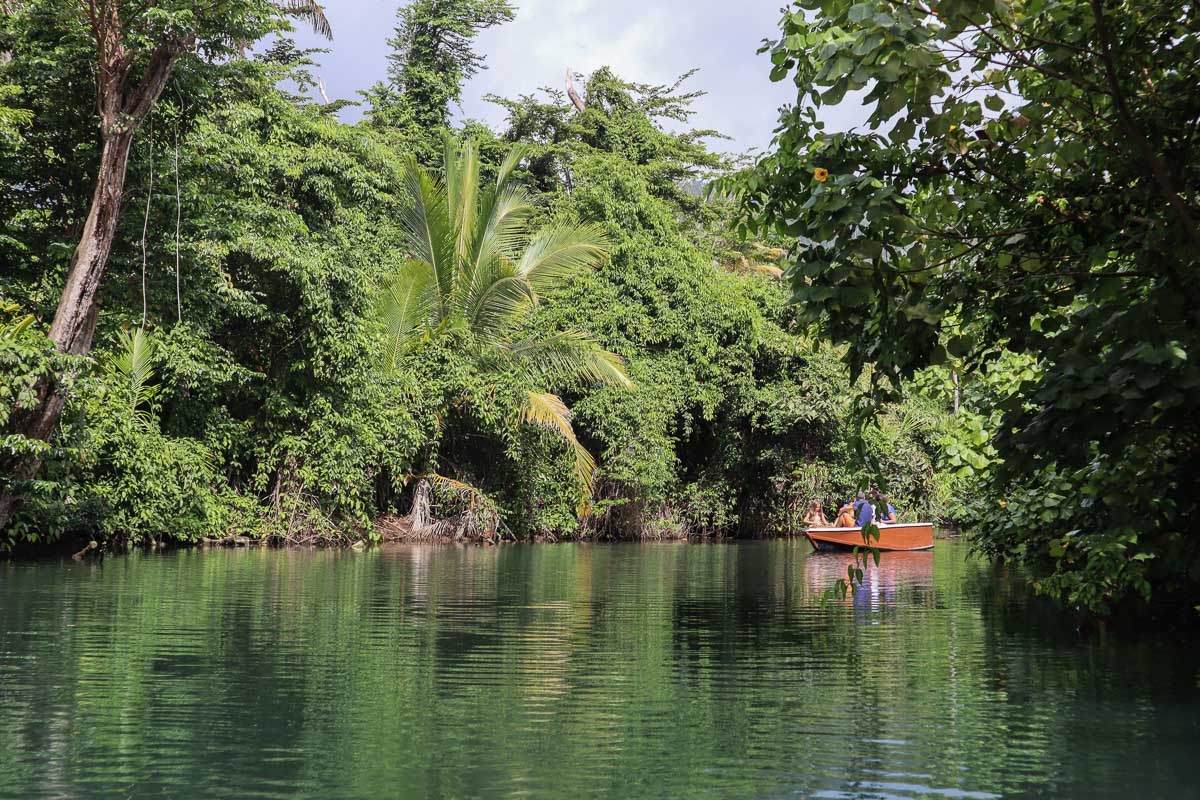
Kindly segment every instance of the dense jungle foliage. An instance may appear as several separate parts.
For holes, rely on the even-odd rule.
[[[977,429],[948,452],[965,457],[970,499],[960,516],[986,554],[1033,568],[1044,591],[1090,611],[1156,605],[1192,608],[1200,594],[1200,540],[1190,531],[1200,507],[1200,158],[1200,93],[1200,17],[1194,4],[1064,0],[905,3],[839,0],[801,0],[783,19],[782,37],[768,45],[775,80],[794,79],[798,102],[783,110],[773,149],[724,187],[739,199],[741,222],[752,233],[798,237],[799,244],[785,263],[797,309],[830,340],[844,347],[854,373],[869,373],[873,400],[882,404],[938,373],[962,376],[963,423]],[[868,130],[826,131],[820,109],[853,99],[869,111]]]
[[[243,535],[302,541],[346,541],[412,529],[410,514],[479,536],[620,537],[756,533],[793,529],[808,499],[820,496],[830,508],[869,478],[867,462],[856,452],[851,410],[856,389],[839,357],[789,305],[779,277],[780,239],[739,242],[728,234],[731,204],[701,199],[698,186],[730,165],[709,143],[714,132],[685,130],[695,90],[630,82],[602,68],[586,79],[581,112],[560,92],[493,100],[508,111],[501,131],[471,120],[451,130],[447,113],[465,78],[486,65],[471,43],[479,30],[512,17],[507,2],[462,0],[446,15],[426,1],[401,8],[389,75],[365,95],[364,121],[350,126],[314,98],[310,56],[277,34],[239,56],[184,53],[133,142],[120,220],[99,297],[94,348],[88,354],[61,355],[45,337],[91,199],[98,153],[93,42],[66,0],[34,0],[0,15],[0,84],[4,84],[0,168],[0,295],[4,299],[0,394],[6,422],[35,402],[38,378],[53,374],[68,403],[49,443],[24,436],[10,424],[2,444],[9,461],[32,452],[42,461],[36,476],[5,475],[6,488],[25,500],[1,537],[5,547],[51,542],[66,534],[135,542]],[[422,192],[474,215],[500,174],[509,174],[522,212],[482,269],[507,305],[502,326],[467,323],[462,299],[477,279],[446,287],[435,314],[404,309],[410,324],[397,340],[395,300],[422,296],[410,278],[423,262],[411,226]],[[890,406],[866,441],[891,476],[892,501],[909,516],[948,516],[957,474],[941,468],[945,442],[956,431],[946,382]],[[515,236],[521,232],[532,251],[562,231],[586,232],[598,242],[586,261],[522,283],[495,271],[520,262]],[[457,196],[461,175],[445,175],[442,153],[467,144],[474,160],[470,201]],[[287,4],[274,16],[263,11],[258,35],[286,25]],[[595,382],[595,353],[613,379]]]
[[[0,528],[0,548],[41,546],[70,535],[125,543],[235,536],[332,543],[416,535],[531,538],[757,535],[796,529],[810,499],[834,504],[873,482],[906,516],[963,522],[986,554],[1032,567],[1044,591],[1090,611],[1191,603],[1200,588],[1200,545],[1183,533],[1196,513],[1198,256],[1196,16],[1192,7],[1078,0],[937,4],[804,0],[784,15],[782,37],[767,45],[775,80],[794,79],[798,103],[782,110],[774,146],[748,166],[721,151],[719,132],[689,128],[696,77],[654,86],[599,68],[573,90],[491,98],[508,116],[500,128],[452,116],[465,81],[487,66],[476,35],[515,16],[508,0],[418,0],[400,7],[386,75],[362,95],[362,122],[339,121],[344,102],[318,102],[314,58],[287,38],[293,23],[330,31],[315,2],[244,0],[219,5],[102,3],[109,16],[82,15],[76,0],[26,0],[0,10]],[[820,107],[862,97],[870,131],[826,131]]]

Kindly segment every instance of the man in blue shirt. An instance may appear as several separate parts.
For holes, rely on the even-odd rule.
[[[874,518],[874,507],[866,500],[865,493],[860,492],[854,506],[856,514],[856,526],[861,527],[873,522]]]

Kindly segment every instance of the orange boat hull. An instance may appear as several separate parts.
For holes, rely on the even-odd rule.
[[[870,546],[885,551],[916,551],[933,549],[933,525],[929,523],[920,523],[879,525],[879,540],[871,538],[869,543],[864,542],[861,527],[840,528],[830,527],[815,527],[806,529],[805,534],[815,549],[847,549]]]

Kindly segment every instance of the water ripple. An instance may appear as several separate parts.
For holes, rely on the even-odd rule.
[[[62,798],[687,797],[959,798],[973,800],[1015,796],[1143,797],[1199,795],[1190,768],[1200,745],[1200,658],[1182,642],[1086,640],[1018,586],[947,541],[931,553],[886,555],[856,596],[824,603],[821,595],[847,567],[847,557],[809,554],[804,543],[779,541],[712,545],[572,545],[481,548],[406,546],[359,553],[296,551],[189,551],[108,559],[101,565],[0,563],[0,798]]]

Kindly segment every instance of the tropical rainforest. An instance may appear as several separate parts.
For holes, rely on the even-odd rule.
[[[1062,0],[938,4],[804,0],[785,11],[778,36],[765,44],[764,72],[798,87],[765,154],[725,154],[719,132],[689,126],[702,75],[659,86],[600,67],[566,90],[493,98],[507,122],[497,127],[454,115],[466,81],[487,66],[475,37],[519,13],[507,0],[415,0],[399,8],[386,74],[361,96],[359,122],[339,119],[348,101],[325,101],[316,71],[321,53],[299,49],[290,35],[297,25],[335,36],[316,2],[21,0],[0,7],[0,550],[23,552],[81,539],[106,545],[236,539],[335,545],[428,535],[479,540],[771,535],[796,530],[810,500],[831,510],[860,489],[877,485],[906,518],[961,524],[984,554],[1029,568],[1044,592],[1091,611],[1189,602],[1200,588],[1200,546],[1186,532],[1200,479],[1197,174],[1196,10],[1181,5]],[[821,106],[863,103],[870,130],[826,132]]]

